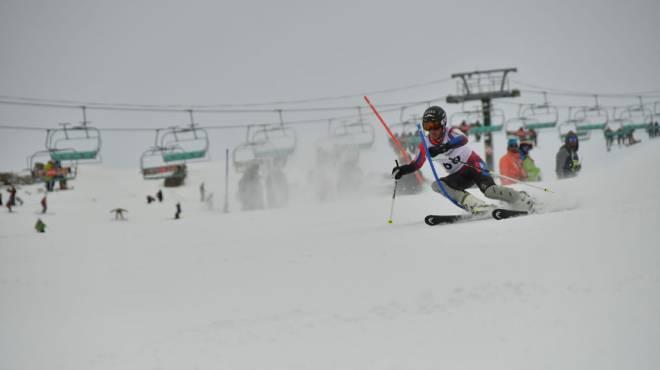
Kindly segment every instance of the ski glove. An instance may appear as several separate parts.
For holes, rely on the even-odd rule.
[[[576,172],[580,171],[581,167],[581,163],[577,160],[573,160],[571,163],[571,169],[575,172]]]
[[[438,155],[446,152],[452,148],[449,144],[445,143],[446,144],[441,144],[429,147],[428,150],[431,157],[434,157]]]
[[[411,164],[406,164],[408,165],[397,166],[392,169],[392,176],[395,180],[399,180],[402,176],[413,172],[415,171],[415,167]]]

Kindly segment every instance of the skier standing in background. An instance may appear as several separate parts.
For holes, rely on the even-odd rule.
[[[178,202],[177,201],[176,208],[175,219],[179,219],[182,212],[180,203]]]
[[[42,207],[42,212],[40,213],[45,214],[47,211],[47,195],[44,195],[40,203]]]

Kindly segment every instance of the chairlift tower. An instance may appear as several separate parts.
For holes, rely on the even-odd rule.
[[[499,98],[520,97],[520,91],[516,89],[509,89],[508,73],[513,72],[517,72],[517,68],[506,68],[504,69],[498,69],[458,73],[451,74],[451,77],[460,79],[457,83],[457,95],[449,95],[446,99],[447,103],[463,103],[467,101],[473,101],[480,100],[482,104],[483,125],[487,128],[491,126],[492,99]],[[492,132],[488,131],[485,135],[485,152],[487,167],[492,171],[494,167],[493,152]]]

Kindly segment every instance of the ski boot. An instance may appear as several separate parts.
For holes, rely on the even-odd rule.
[[[495,205],[487,203],[469,193],[465,192],[467,193],[459,203],[469,212],[474,215],[479,215],[490,214],[493,210],[497,208]]]

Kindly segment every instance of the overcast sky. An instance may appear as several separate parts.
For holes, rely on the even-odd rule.
[[[55,1],[3,0],[0,6],[0,94],[33,98],[140,104],[211,104],[268,102],[355,94],[443,79],[456,72],[517,66],[518,70],[513,79],[546,87],[604,93],[660,90],[660,22],[660,4],[657,0],[521,1],[418,1],[394,2],[347,0],[323,1],[210,1],[124,0],[102,1],[62,0]],[[78,111],[0,105],[0,124],[42,127],[81,119]],[[378,102],[398,102],[433,98],[455,92],[452,83],[376,97]],[[0,147],[4,158],[18,156],[22,164],[27,153],[17,147],[6,132],[0,132]],[[101,127],[126,126],[129,121],[115,114],[112,119],[104,120],[108,113],[96,113],[90,119]],[[363,102],[355,98],[331,103],[335,105],[359,105]],[[221,124],[226,117],[215,115],[212,122]],[[262,119],[264,114],[243,119]]]

